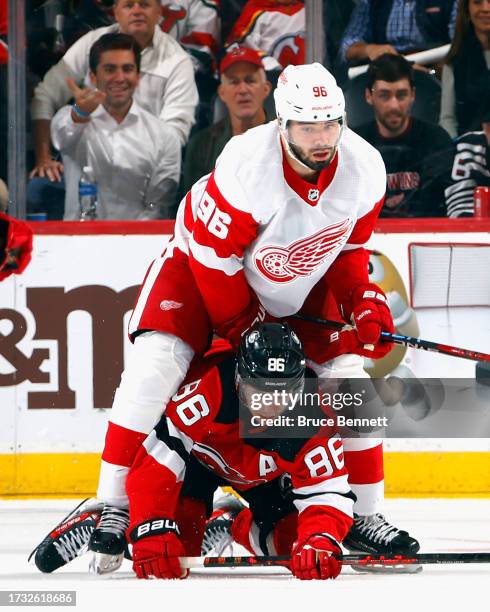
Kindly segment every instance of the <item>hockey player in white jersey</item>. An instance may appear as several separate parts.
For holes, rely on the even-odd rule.
[[[142,441],[159,420],[170,398],[178,389],[194,356],[206,352],[213,331],[236,347],[243,332],[258,320],[281,320],[297,313],[319,317],[343,319],[355,326],[339,333],[296,319],[287,319],[302,341],[311,367],[323,378],[365,377],[362,356],[382,357],[392,346],[380,341],[381,330],[394,331],[384,292],[368,280],[368,253],[363,247],[371,234],[384,198],[386,178],[380,153],[346,127],[343,94],[330,73],[319,64],[287,67],[281,74],[275,96],[278,120],[233,138],[225,148],[213,173],[197,182],[180,205],[174,236],[162,255],[149,268],[129,325],[134,346],[115,396],[102,459],[97,497],[106,504],[100,521],[91,538],[89,548],[96,553],[94,566],[99,573],[113,570],[121,564],[128,518],[125,485],[127,474]],[[354,525],[345,543],[352,548],[380,552],[417,552],[418,542],[386,521],[380,512],[383,498],[382,444],[371,439],[345,440],[345,457],[351,488],[357,496]]]

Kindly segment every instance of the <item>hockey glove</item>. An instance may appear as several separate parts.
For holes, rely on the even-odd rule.
[[[302,544],[295,542],[292,547],[291,562],[290,568],[294,576],[302,580],[320,579],[324,580],[329,578],[334,579],[338,576],[341,570],[341,562],[332,555],[342,556],[340,545],[331,537],[320,533],[309,537],[307,541]]]
[[[32,245],[33,240],[32,235],[32,231],[28,225],[24,222],[0,213],[0,281],[6,278],[12,274],[21,274],[27,266],[31,259]]]
[[[185,556],[184,548],[178,536],[179,532],[177,525],[173,519],[159,518],[143,522],[129,530],[129,537],[133,545],[132,551],[133,569],[139,579],[146,579],[152,577],[163,579],[182,579],[188,576],[189,570],[181,567],[179,557]]]
[[[356,332],[358,339],[366,351],[364,355],[371,356],[377,358],[382,357],[392,350],[393,344],[385,341],[380,342],[380,336],[382,331],[393,333],[395,332],[392,315],[387,304],[387,299],[384,293],[377,285],[372,284],[360,285],[355,289],[352,295],[352,320],[355,326]]]
[[[265,310],[258,300],[255,295],[253,295],[247,308],[237,316],[230,320],[219,325],[216,330],[218,336],[228,339],[234,349],[237,350],[240,343],[240,339],[244,332],[256,323],[264,321],[266,315]]]

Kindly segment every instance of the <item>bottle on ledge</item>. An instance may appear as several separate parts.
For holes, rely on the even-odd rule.
[[[79,194],[80,216],[80,221],[92,221],[97,219],[97,185],[93,177],[93,169],[89,166],[84,166],[82,172],[79,183]]]

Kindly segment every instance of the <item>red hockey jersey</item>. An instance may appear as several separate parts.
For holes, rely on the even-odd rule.
[[[239,491],[263,484],[288,473],[292,479],[294,503],[299,513],[298,530],[304,535],[326,532],[341,541],[350,527],[354,497],[349,487],[340,437],[320,429],[312,439],[257,439],[245,440],[240,437],[239,405],[235,387],[235,361],[233,357],[224,358],[215,356],[207,359],[191,370],[184,383],[169,403],[160,422],[144,442],[134,462],[128,477],[127,487],[132,515],[138,522],[160,516],[174,518],[181,487],[185,477],[187,461],[191,453],[210,470]]]
[[[249,0],[245,5],[239,18],[235,24],[226,41],[225,47],[237,43],[256,49],[263,57],[264,64],[267,70],[284,68],[289,64],[297,65],[305,63],[305,10],[303,1],[293,0],[280,1],[274,0]]]

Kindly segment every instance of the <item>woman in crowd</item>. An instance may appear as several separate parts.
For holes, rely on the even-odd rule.
[[[440,124],[451,136],[455,137],[479,127],[486,102],[490,92],[490,0],[460,0],[458,11],[454,38],[444,65],[442,75],[442,91]]]

